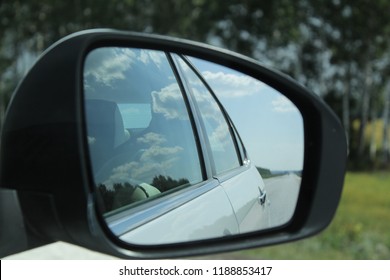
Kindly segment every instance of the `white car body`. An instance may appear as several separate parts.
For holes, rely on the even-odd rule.
[[[146,244],[151,245],[184,242],[249,232],[269,228],[269,208],[268,203],[260,201],[260,187],[264,193],[264,184],[258,172],[254,166],[246,166],[242,172],[220,183],[216,180],[207,184],[216,186],[210,190],[188,202],[133,229],[120,235],[121,240],[134,244]],[[121,223],[137,224],[130,215],[120,220],[110,219],[108,221],[109,226],[115,233],[115,228],[119,228]],[[137,211],[134,216],[141,214]],[[202,225],[201,229],[198,225]]]

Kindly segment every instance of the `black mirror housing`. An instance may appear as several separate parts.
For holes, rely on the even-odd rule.
[[[347,148],[344,130],[334,113],[316,96],[287,76],[265,67],[253,60],[228,51],[193,42],[160,36],[108,30],[92,30],[73,34],[61,40],[45,51],[16,89],[8,110],[1,137],[0,172],[0,196],[13,194],[18,200],[13,206],[14,210],[2,206],[2,230],[7,229],[7,212],[19,213],[20,223],[14,227],[23,230],[25,238],[22,244],[7,247],[0,252],[3,256],[59,240],[86,247],[90,249],[126,258],[161,258],[213,253],[283,243],[308,237],[324,229],[332,220],[340,199],[346,166]],[[106,227],[96,206],[96,190],[93,186],[86,137],[83,97],[83,67],[85,58],[90,50],[103,46],[140,47],[179,53],[214,62],[234,69],[260,80],[281,92],[297,106],[303,116],[305,131],[305,154],[301,188],[294,216],[289,224],[263,232],[171,245],[139,246],[126,244],[114,236]],[[5,241],[6,233],[0,240],[2,245]]]

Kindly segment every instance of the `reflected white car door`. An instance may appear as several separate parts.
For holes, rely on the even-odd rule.
[[[215,186],[210,190],[195,198],[168,212],[163,214],[151,221],[121,235],[119,239],[132,244],[143,244],[152,245],[174,243],[213,238],[238,234],[240,231],[230,202],[221,186]],[[214,181],[213,184],[218,183]]]
[[[269,228],[270,221],[268,204],[264,195],[264,184],[262,179],[256,168],[252,165],[250,165],[241,167],[234,176],[221,182],[221,184],[228,196],[234,210],[241,233],[251,232],[263,229]]]

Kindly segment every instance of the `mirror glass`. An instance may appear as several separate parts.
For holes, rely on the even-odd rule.
[[[98,207],[109,229],[122,240],[132,244],[143,245],[169,244],[229,236],[278,227],[288,223],[294,213],[300,187],[304,153],[304,130],[302,116],[294,104],[281,93],[262,82],[244,74],[211,62],[178,54],[156,50],[116,47],[103,47],[92,50],[86,57],[84,67],[84,94],[86,133]]]

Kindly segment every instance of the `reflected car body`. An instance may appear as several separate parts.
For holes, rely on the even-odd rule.
[[[256,231],[269,228],[270,216],[263,179],[257,169],[250,161],[244,146],[231,120],[208,84],[186,57],[173,54],[148,50],[112,48],[98,48],[87,55],[84,73],[84,86],[88,140],[95,183],[100,195],[100,206],[111,231],[122,240],[134,244],[152,245],[191,241]],[[108,62],[119,58],[117,74],[110,77],[106,73]]]

